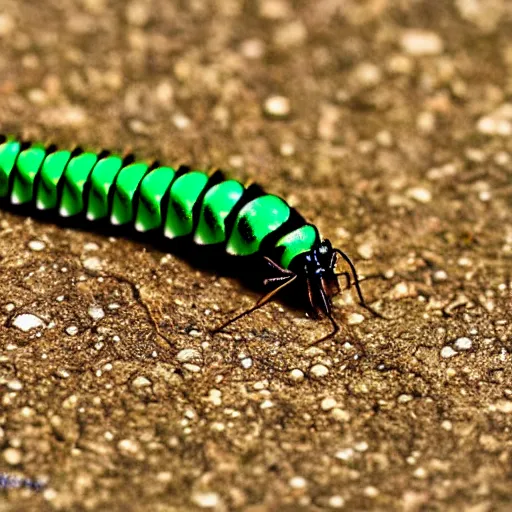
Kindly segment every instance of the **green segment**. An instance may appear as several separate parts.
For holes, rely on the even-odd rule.
[[[97,161],[97,154],[86,152],[72,158],[69,162],[67,166],[63,177],[64,181],[64,185],[61,199],[59,212],[62,216],[67,217],[75,215],[83,211],[84,206],[83,202],[84,198],[84,187],[94,166]]]
[[[35,178],[46,155],[45,147],[39,144],[35,144],[20,153],[16,162],[16,173],[14,176],[13,187],[11,195],[11,202],[14,204],[22,204],[31,201],[33,197],[33,188]]]
[[[114,182],[115,178],[122,166],[122,158],[112,155],[99,160],[92,172],[90,178],[90,186],[87,210],[87,218],[90,220],[96,220],[102,218],[107,217],[109,213],[109,204],[108,202],[109,192]]]
[[[42,210],[51,209],[56,207],[58,194],[57,189],[59,181],[63,174],[71,155],[70,151],[57,151],[48,155],[44,161],[40,173],[40,181],[36,193],[36,203],[38,208]]]
[[[243,207],[240,211],[235,222],[234,228],[226,248],[227,252],[234,255],[241,256],[253,254],[258,251],[259,247],[265,236],[274,231],[287,221],[290,215],[290,208],[283,200],[273,195],[264,195],[253,200]]]
[[[172,181],[175,175],[175,171],[169,167],[158,167],[145,176],[140,187],[140,195],[135,224],[135,228],[139,231],[144,232],[158,227],[162,225],[161,212],[161,205],[164,195]]]
[[[204,173],[197,171],[193,171],[179,177],[171,187],[166,221],[164,235],[169,238],[173,238],[186,235],[191,233],[193,228],[193,208],[199,196],[207,184],[208,176]]]
[[[309,224],[299,228],[284,236],[277,242],[276,247],[284,247],[284,251],[281,257],[281,264],[283,268],[288,268],[293,259],[298,255],[311,250],[318,241],[318,233],[315,227]]]
[[[115,185],[115,190],[111,218],[112,224],[119,225],[125,224],[133,220],[134,212],[133,197],[140,183],[144,177],[148,168],[147,164],[138,162],[129,165],[123,168],[118,175]]]
[[[239,182],[232,180],[228,180],[213,186],[206,194],[202,204],[199,222],[194,238],[195,243],[202,245],[206,245],[218,243],[225,241],[226,237],[225,220],[243,194],[244,188]]]
[[[21,145],[18,141],[8,140],[1,144],[0,145],[0,197],[6,197],[9,193],[9,177],[16,161],[16,159],[21,149]]]

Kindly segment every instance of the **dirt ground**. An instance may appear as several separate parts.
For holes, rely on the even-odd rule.
[[[507,0],[258,0],[123,1],[95,0],[0,1],[0,131],[60,145],[135,151],[140,157],[207,168],[220,166],[238,178],[252,179],[285,198],[355,260],[368,301],[387,319],[372,318],[348,291],[335,300],[335,316],[345,327],[334,339],[310,347],[329,327],[278,301],[213,337],[209,331],[237,309],[250,306],[258,296],[235,279],[199,267],[149,244],[0,212],[0,473],[46,482],[45,490],[15,489],[0,491],[0,511],[99,510],[196,511],[440,510],[482,512],[512,510],[512,213],[512,4]]]

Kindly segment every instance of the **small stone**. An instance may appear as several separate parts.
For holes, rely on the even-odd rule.
[[[245,369],[249,369],[252,367],[253,363],[252,359],[248,357],[241,359],[241,361],[242,367]]]
[[[345,461],[348,461],[353,458],[354,454],[354,449],[350,448],[347,448],[337,451],[334,456],[337,459]]]
[[[143,388],[148,387],[152,384],[150,380],[143,376],[137,376],[132,382],[133,387],[136,388]]]
[[[432,196],[431,192],[427,189],[422,187],[413,187],[408,189],[406,193],[408,197],[412,198],[416,201],[424,204],[428,203],[432,200]]]
[[[68,335],[73,336],[77,334],[78,332],[78,327],[73,325],[72,326],[68,326],[65,331]]]
[[[426,470],[423,467],[419,467],[415,469],[413,473],[414,477],[420,479],[425,479],[428,475]]]
[[[299,369],[293,369],[290,373],[290,378],[294,381],[299,382],[304,380],[304,372],[303,372]]]
[[[23,387],[23,386],[22,382],[17,379],[13,379],[13,380],[7,382],[7,388],[13,391],[20,391]]]
[[[357,249],[358,254],[364,259],[368,260],[372,258],[374,254],[374,249],[372,244],[370,243],[364,243],[360,245],[359,245]]]
[[[290,49],[288,48],[299,46],[304,43],[307,37],[307,30],[305,25],[299,20],[295,20],[278,26],[274,31],[273,40],[277,47],[284,49]]]
[[[446,358],[450,358],[456,355],[458,353],[450,347],[448,346],[446,346],[442,348],[441,353],[441,357]]]
[[[95,257],[90,257],[85,259],[83,263],[84,268],[85,268],[92,271],[97,271],[101,270],[102,266],[102,263],[99,257],[93,256]]]
[[[372,498],[376,497],[379,493],[379,491],[376,487],[372,486],[368,486],[364,488],[363,492],[365,496]]]
[[[268,409],[274,407],[274,403],[270,400],[265,400],[260,404],[260,408],[263,409]]]
[[[347,411],[338,407],[334,407],[331,411],[331,414],[334,420],[340,422],[348,422],[350,419],[350,413]]]
[[[365,319],[364,315],[357,313],[353,313],[348,316],[347,323],[349,325],[356,325],[362,323]]]
[[[44,322],[38,317],[32,314],[22,314],[17,316],[16,316],[13,322],[13,326],[25,332],[27,332],[33,329],[44,327]]]
[[[462,337],[455,340],[454,345],[455,349],[458,351],[466,351],[471,349],[472,345],[472,340],[466,337]]]
[[[401,394],[400,396],[399,394],[398,400],[397,398],[398,403],[404,404],[409,402],[413,400],[413,396],[412,396],[408,394]]]
[[[443,420],[441,424],[441,427],[446,431],[452,431],[453,427],[453,425],[451,421],[447,420]]]
[[[198,373],[201,371],[201,367],[195,364],[187,363],[186,362],[183,366],[185,369],[193,373]]]
[[[95,306],[89,306],[88,313],[89,315],[93,320],[98,321],[104,318],[105,317],[105,313],[102,307],[93,305]]]
[[[250,39],[243,41],[240,47],[241,52],[243,56],[249,59],[258,59],[262,57],[265,52],[265,45],[263,41],[259,39]]]
[[[312,367],[310,371],[311,375],[315,378],[322,378],[328,375],[329,371],[327,367],[325,365],[321,364],[317,364]]]
[[[259,3],[259,13],[261,17],[273,20],[285,19],[289,17],[292,13],[289,4],[284,0],[261,0]]]
[[[0,16],[0,37],[4,37],[9,35],[12,33],[15,28],[15,23],[14,18],[10,15],[6,13],[1,13]]]
[[[22,455],[21,451],[15,448],[8,448],[4,450],[3,455],[4,460],[10,465],[13,466],[20,464],[22,460]]]
[[[343,508],[345,504],[345,500],[342,496],[338,495],[334,495],[328,498],[328,506],[331,508]]]
[[[337,401],[332,397],[327,397],[322,400],[321,405],[322,410],[327,411],[331,410],[332,409],[337,406]]]
[[[362,441],[357,443],[354,445],[355,450],[362,453],[363,452],[367,451],[369,447],[368,443],[366,441]]]
[[[296,477],[292,477],[289,481],[289,485],[294,489],[303,489],[307,486],[307,482],[306,479],[300,476],[294,476]]]
[[[434,272],[433,276],[433,280],[437,282],[439,282],[446,281],[448,277],[447,273],[443,270],[438,270]]]
[[[120,452],[124,455],[132,456],[137,455],[140,451],[140,447],[139,443],[133,440],[129,439],[120,440],[117,446]]]
[[[33,240],[28,243],[28,246],[32,251],[39,252],[43,251],[46,248],[46,244],[42,241],[38,240]]]
[[[208,397],[210,402],[215,406],[220,406],[222,403],[222,393],[220,390],[216,389],[212,389],[209,391],[209,395]]]
[[[183,130],[189,127],[191,123],[190,119],[184,115],[182,114],[175,114],[172,119],[173,123],[178,129]]]
[[[213,508],[217,507],[220,501],[219,495],[214,492],[195,492],[192,496],[192,500],[198,507],[203,508]]]
[[[376,86],[381,82],[382,78],[382,72],[379,67],[372,63],[368,62],[364,62],[357,65],[353,73],[354,78],[359,86],[366,88],[370,88]]]
[[[177,355],[176,357],[178,361],[182,363],[189,362],[197,362],[202,361],[202,357],[200,352],[196,349],[192,348],[185,348],[187,349],[182,349]]]
[[[425,30],[415,29],[411,29],[404,32],[401,38],[401,45],[404,51],[410,55],[417,56],[426,56],[437,55],[443,52],[444,46],[443,42],[440,36],[434,32]]]
[[[265,100],[264,107],[265,113],[271,116],[276,117],[284,117],[289,115],[291,108],[290,101],[287,97],[281,96],[270,96]]]

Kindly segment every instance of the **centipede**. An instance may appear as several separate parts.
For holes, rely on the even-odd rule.
[[[26,141],[14,136],[0,134],[0,202],[16,206],[20,205],[35,213],[45,211],[63,218],[80,219],[87,223],[124,227],[139,233],[148,233],[160,239],[220,248],[227,257],[250,261],[257,257],[269,271],[262,284],[269,289],[253,306],[229,318],[220,325],[211,329],[213,334],[224,331],[229,325],[264,306],[279,293],[293,285],[313,319],[328,318],[332,329],[315,343],[334,337],[340,328],[333,315],[333,298],[341,292],[340,277],[345,281],[345,289],[355,288],[360,305],[376,316],[380,316],[364,299],[355,265],[345,252],[333,246],[328,239],[322,239],[316,226],[306,221],[300,213],[279,196],[267,193],[256,183],[243,184],[220,170],[205,172],[186,166],[172,167],[138,160],[131,154],[124,156],[105,150],[93,152],[77,147],[72,150],[60,149],[54,144]],[[336,271],[340,263],[346,264],[345,270]]]

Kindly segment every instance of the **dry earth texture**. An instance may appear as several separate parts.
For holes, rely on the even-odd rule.
[[[78,143],[94,149],[133,150],[139,157],[228,169],[237,178],[254,180],[290,201],[331,240],[354,257],[368,299],[387,319],[372,318],[347,291],[335,301],[335,316],[345,327],[334,339],[310,347],[329,327],[278,301],[213,337],[209,331],[234,310],[251,305],[257,296],[237,280],[195,267],[190,261],[138,241],[79,230],[2,211],[0,215],[0,473],[46,482],[45,490],[15,489],[0,491],[0,511],[100,510],[213,511],[428,510],[506,511],[512,509],[512,296],[512,3],[506,0],[308,0],[134,0],[129,2],[102,0],[0,0],[0,131],[70,147]]]

